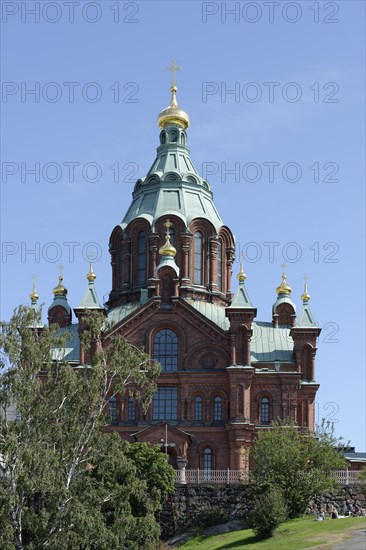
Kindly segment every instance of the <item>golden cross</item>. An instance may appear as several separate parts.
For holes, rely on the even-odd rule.
[[[87,256],[90,262],[93,262],[95,258],[95,255],[91,253],[90,252]]]
[[[33,281],[33,284],[35,287],[37,279],[37,275],[35,273],[32,277]]]
[[[176,77],[175,73],[178,71],[181,71],[183,68],[179,66],[177,66],[176,61],[177,60],[173,60],[172,63],[173,64],[169,67],[166,67],[166,70],[168,70],[172,71],[172,86],[176,86]]]
[[[305,283],[306,285],[308,278],[309,280],[309,277],[306,273],[303,277]]]
[[[62,263],[61,262],[58,266],[59,272],[60,272],[60,276],[62,276],[62,274],[64,267]]]
[[[170,228],[174,225],[173,224],[169,219],[169,217],[164,224],[166,228],[166,234],[168,235],[171,233],[169,232]]]
[[[283,269],[284,273],[287,267],[287,264],[283,262],[281,265],[282,271]]]

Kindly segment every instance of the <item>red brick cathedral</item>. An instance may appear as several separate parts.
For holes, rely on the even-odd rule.
[[[315,381],[316,340],[321,330],[316,325],[308,305],[310,297],[305,286],[301,313],[298,317],[284,273],[278,288],[271,319],[265,322],[256,320],[257,311],[250,298],[245,283],[246,276],[241,266],[236,291],[231,288],[235,243],[232,232],[223,222],[214,203],[210,184],[199,175],[192,162],[187,144],[188,114],[177,105],[176,88],[173,84],[170,105],[159,114],[160,140],[156,157],[146,176],[135,183],[132,202],[122,222],[113,229],[110,239],[112,289],[105,307],[112,328],[105,338],[116,333],[138,347],[143,347],[161,366],[158,388],[146,415],[134,398],[112,398],[108,404],[112,428],[129,441],[146,441],[167,447],[171,463],[178,469],[231,470],[247,469],[250,446],[256,433],[276,418],[291,418],[302,428],[314,431],[314,401],[318,385]],[[54,289],[54,300],[48,311],[48,320],[70,330],[74,336],[65,358],[72,364],[84,364],[78,338],[78,322],[72,323],[72,312],[67,300],[67,292],[60,277],[59,285]],[[94,285],[95,275],[91,267],[88,277],[88,287],[80,306],[73,310],[78,320],[86,309],[104,309],[99,304]],[[32,292],[32,304],[37,300]]]

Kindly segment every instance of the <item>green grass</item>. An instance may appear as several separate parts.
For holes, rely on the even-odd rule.
[[[179,550],[229,550],[233,549],[258,550],[294,550],[318,548],[325,550],[333,547],[347,538],[350,531],[357,529],[361,529],[366,527],[366,518],[347,518],[335,520],[325,520],[321,522],[315,521],[313,517],[307,517],[286,522],[278,529],[273,537],[263,541],[258,540],[251,529],[243,530],[220,535],[207,536],[200,536],[193,538],[183,545],[179,547]]]

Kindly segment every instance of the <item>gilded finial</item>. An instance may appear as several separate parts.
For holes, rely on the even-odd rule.
[[[241,260],[240,264],[240,268],[239,272],[237,276],[239,283],[243,283],[244,282],[246,278],[246,274],[244,272],[243,267],[243,263]]]
[[[171,88],[176,87],[176,72],[179,71],[183,70],[183,68],[179,66],[177,66],[176,61],[177,60],[173,60],[172,63],[173,64],[169,67],[166,67],[166,70],[172,71],[172,81]]]
[[[304,283],[304,291],[302,295],[301,296],[301,300],[305,303],[309,301],[310,300],[310,296],[308,292],[307,285],[307,281],[308,277],[306,274],[304,277],[305,282]]]
[[[301,298],[304,303],[309,301],[310,300],[310,296],[307,289],[307,285],[305,282],[304,287],[304,291],[302,295],[301,294]]]
[[[88,256],[90,262],[90,266],[89,271],[86,277],[89,282],[94,282],[95,278],[96,280],[96,275],[93,269],[92,260],[93,262],[93,256]]]
[[[34,274],[32,278],[33,278],[33,288],[31,293],[30,294],[31,304],[34,305],[36,304],[39,298],[39,296],[36,290],[36,282],[37,276]]]
[[[167,220],[164,225],[165,225],[166,229],[165,236],[165,243],[159,250],[159,254],[162,256],[170,256],[174,257],[176,254],[176,250],[174,246],[170,243],[170,229],[173,225],[171,221],[168,218]]]
[[[178,71],[182,70],[182,67],[178,67],[174,59],[171,66],[165,69],[172,71],[173,75],[172,74],[171,93],[171,99],[169,107],[165,108],[160,113],[157,120],[158,126],[163,129],[167,126],[172,125],[179,125],[183,127],[183,129],[187,129],[190,123],[189,115],[182,109],[178,105],[176,97],[177,88],[175,74]]]
[[[283,263],[281,266],[283,270],[281,283],[276,289],[277,294],[285,294],[290,295],[292,290],[291,288],[287,283],[287,279],[285,271],[284,271],[287,267],[287,265]]]
[[[61,263],[58,267],[60,272],[59,276],[59,280],[58,284],[53,290],[53,294],[56,296],[66,296],[68,292],[66,288],[63,285],[63,276],[62,274],[63,266]]]

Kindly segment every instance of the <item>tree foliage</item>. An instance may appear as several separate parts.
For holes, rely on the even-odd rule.
[[[173,489],[173,473],[164,456],[158,453],[156,448],[140,444],[132,451],[133,446],[121,441],[119,435],[103,433],[103,429],[108,422],[106,408],[109,398],[117,393],[133,395],[147,407],[155,390],[159,367],[143,352],[129,345],[118,336],[110,338],[103,350],[101,345],[103,317],[91,313],[87,318],[82,344],[86,350],[94,346],[95,353],[91,364],[75,368],[63,362],[63,350],[70,336],[67,330],[47,326],[41,330],[34,328],[40,321],[33,309],[19,307],[9,323],[2,323],[0,337],[1,361],[0,384],[0,547],[4,550],[16,548],[38,549],[45,547],[59,550],[73,548],[87,549],[115,547],[132,549],[155,548],[160,532],[155,516],[161,508],[163,494]],[[16,420],[9,416],[9,408],[13,403],[16,408]],[[154,473],[148,477],[148,467]]]
[[[272,485],[270,485],[263,489],[262,493],[257,495],[255,499],[253,509],[250,516],[250,524],[255,534],[260,538],[267,538],[272,536],[277,527],[287,519],[287,510],[282,493],[279,489]]]
[[[330,425],[323,422],[315,435],[301,433],[298,427],[291,421],[278,420],[267,430],[259,433],[254,446],[252,456],[254,463],[252,474],[255,485],[260,488],[274,486],[280,490],[288,510],[289,518],[300,517],[306,510],[310,498],[326,490],[331,490],[336,486],[335,470],[345,468],[345,461],[336,448],[337,441],[333,435],[333,430]]]

